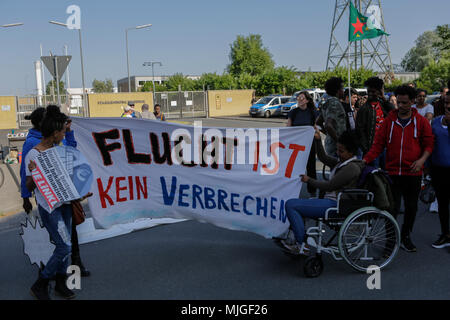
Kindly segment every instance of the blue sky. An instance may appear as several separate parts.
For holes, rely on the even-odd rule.
[[[49,24],[48,20],[67,21],[66,8],[72,4],[80,6],[81,14],[86,86],[90,87],[94,78],[101,80],[111,78],[114,83],[127,75],[125,41],[125,28],[149,23],[153,24],[152,28],[129,31],[130,72],[133,76],[151,74],[151,68],[141,66],[143,62],[154,60],[163,62],[163,67],[155,67],[155,73],[168,75],[178,72],[185,74],[200,74],[208,72],[223,73],[227,65],[230,45],[238,35],[261,34],[264,44],[270,51],[277,66],[293,66],[300,70],[324,70],[326,62],[335,0],[228,0],[224,1],[210,0],[146,0],[110,1],[104,0],[79,1],[53,0],[1,0],[0,5],[0,24],[23,22],[25,26],[5,29],[0,28],[0,95],[32,94],[36,92],[34,61],[39,59],[41,43],[46,56],[51,51],[55,54],[62,54],[64,45],[68,45],[69,54],[73,56],[69,69],[71,87],[81,87],[80,55],[77,31]],[[391,35],[389,39],[393,63],[399,63],[406,52],[412,47],[417,36],[427,30],[433,30],[438,25],[450,23],[450,0],[382,0],[386,29]],[[46,71],[46,82],[51,78]]]

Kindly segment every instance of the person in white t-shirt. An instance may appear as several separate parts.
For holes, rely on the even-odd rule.
[[[418,89],[417,92],[416,100],[416,104],[411,107],[416,108],[421,115],[426,118],[431,122],[434,116],[434,107],[430,104],[426,104],[425,102],[427,95],[427,91],[423,89]]]

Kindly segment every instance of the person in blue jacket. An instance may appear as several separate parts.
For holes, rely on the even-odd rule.
[[[41,142],[42,136],[40,129],[40,125],[44,116],[46,108],[40,107],[24,118],[27,120],[31,120],[33,127],[29,131],[22,149],[22,159],[25,159],[28,152]],[[79,248],[78,237],[75,224],[72,224],[71,243],[72,241],[72,251],[71,258],[72,264],[80,267],[81,275],[85,277],[90,275],[90,271],[85,268],[81,260]],[[25,161],[22,161],[20,168],[21,186],[21,196],[23,200],[23,209],[28,215],[32,210],[33,207],[30,199],[33,196],[26,186],[26,176]],[[69,119],[65,136],[62,142],[65,146],[77,147],[77,143],[75,139],[74,132],[71,128],[71,123]]]
[[[450,196],[450,91],[444,97],[444,114],[434,119],[432,123],[432,130],[435,137],[434,148],[431,157],[431,171],[432,185],[433,185],[438,203],[438,210],[441,227],[441,236],[431,245],[435,248],[444,248],[450,246],[449,210]]]

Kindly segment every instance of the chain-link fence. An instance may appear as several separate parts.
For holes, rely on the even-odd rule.
[[[195,92],[197,91],[185,91],[181,92],[155,92],[155,104],[159,104],[161,106],[161,110],[167,119],[199,117],[207,117],[207,94],[203,91]]]

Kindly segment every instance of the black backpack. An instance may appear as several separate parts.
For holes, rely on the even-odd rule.
[[[358,188],[367,190],[373,193],[374,197],[373,205],[377,208],[381,210],[385,210],[389,212],[389,213],[393,213],[394,209],[394,199],[392,193],[392,182],[390,178],[386,172],[380,169],[375,168],[370,166],[365,166],[361,174],[358,184]]]

